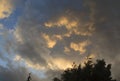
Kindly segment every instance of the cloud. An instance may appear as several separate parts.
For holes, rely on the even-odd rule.
[[[110,0],[102,0],[98,1],[92,0],[86,0],[82,2],[81,0],[63,0],[59,1],[55,0],[51,1],[47,0],[28,0],[25,2],[23,15],[20,16],[15,29],[13,33],[14,38],[8,42],[10,43],[5,47],[13,50],[12,51],[12,55],[15,58],[11,58],[21,66],[16,68],[14,68],[16,73],[10,71],[14,69],[10,68],[11,70],[1,67],[2,71],[8,70],[7,71],[5,75],[4,74],[4,72],[0,72],[2,76],[6,76],[7,74],[11,73],[19,77],[18,75],[16,75],[17,71],[21,76],[23,74],[18,72],[22,68],[21,67],[26,67],[19,72],[24,72],[26,73],[29,71],[33,71],[37,70],[38,72],[34,72],[39,74],[40,72],[39,71],[44,71],[44,73],[43,73],[45,77],[44,79],[33,76],[36,81],[47,81],[55,76],[59,76],[63,69],[70,67],[72,62],[76,62],[77,64],[81,62],[84,62],[84,58],[89,57],[91,57],[95,59],[100,58],[104,58],[106,59],[108,63],[112,63],[113,65],[112,71],[114,76],[119,79],[119,74],[118,70],[119,66],[118,67],[119,61],[119,40],[120,33],[119,30],[120,30],[119,25],[119,15],[120,11],[118,2]],[[19,81],[19,78],[14,79],[14,77],[7,77],[12,81]],[[11,64],[9,61],[8,64],[10,63],[11,67],[15,66],[19,66],[17,64]],[[3,77],[3,81],[7,81],[5,77]],[[23,66],[20,64],[22,61]],[[25,78],[25,76],[22,77]],[[12,48],[11,46],[12,43]],[[1,54],[3,57],[2,53]]]
[[[43,34],[43,38],[46,40],[48,48],[53,48],[55,46],[56,42],[56,40],[49,39],[51,38],[48,36],[49,35]]]
[[[14,35],[17,42],[22,43],[24,43],[23,39],[20,33],[22,31],[18,28],[16,28],[15,32],[14,30]]]
[[[5,81],[10,81],[8,80],[16,81],[27,80],[28,74],[30,71],[28,68],[20,66],[19,63],[17,65],[15,61],[14,63],[13,61],[9,59],[9,61],[7,65],[7,67],[0,66],[0,77],[1,75],[0,80]],[[33,72],[32,75],[32,79],[38,81],[40,80]],[[16,66],[18,67],[15,67]]]
[[[116,56],[114,55],[113,55],[115,51],[116,51],[120,52],[117,50],[119,46],[118,46],[116,42],[115,45],[112,44],[110,40],[115,41],[119,39],[117,35],[119,35],[118,27],[113,27],[114,24],[118,22],[115,20],[119,18],[117,18],[117,12],[116,14],[111,11],[112,7],[111,6],[111,1],[89,1],[86,0],[85,5],[87,6],[80,6],[77,4],[82,2],[77,0],[73,1],[75,2],[71,1],[66,2],[62,0],[58,5],[58,2],[56,1],[51,2],[47,0],[43,1],[44,0],[38,1],[30,1],[32,0],[28,1],[25,7],[25,11],[24,14],[20,19],[17,27],[20,29],[20,33],[18,33],[20,37],[24,43],[20,44],[19,42],[16,44],[17,48],[16,50],[21,57],[30,61],[34,64],[38,64],[50,69],[53,69],[53,66],[60,68],[61,67],[59,64],[63,65],[61,64],[64,62],[63,60],[68,60],[68,62],[75,61],[80,61],[85,57],[92,54],[95,54],[96,58],[100,57],[103,58],[103,57],[107,59],[107,60],[111,58],[111,56]],[[65,47],[69,48],[70,54],[65,54],[64,49],[65,51]],[[114,8],[113,10],[116,9],[115,12],[119,11],[115,5],[115,1],[114,3]],[[113,20],[112,14],[113,14],[115,18],[113,24],[112,22],[112,18]],[[57,60],[55,62],[55,59],[58,59],[58,58],[62,59],[62,62],[61,60],[57,61]],[[90,44],[85,41],[89,40],[91,44]],[[110,37],[109,34],[114,36]],[[102,2],[105,4],[103,6]],[[53,62],[52,58],[53,60],[54,57],[54,63]],[[114,52],[111,52],[112,49]],[[114,32],[110,31],[114,30]],[[78,54],[81,53],[82,55]],[[114,45],[115,48],[113,48]],[[118,52],[116,55],[117,56]],[[116,62],[118,61],[113,61]],[[67,64],[66,62],[65,65]]]
[[[58,22],[54,23],[52,23],[48,22],[50,23],[45,23],[45,26],[48,27],[52,27],[56,26],[60,27],[64,26],[68,29],[72,29],[72,28],[77,26],[77,22],[73,21],[70,22],[66,17],[60,17],[62,18],[58,19]]]
[[[1,69],[0,74],[1,77],[0,80],[5,81],[10,81],[8,80],[16,81],[17,80],[18,81],[22,79],[23,80],[25,80],[26,76],[25,74],[26,70],[24,68],[14,69],[10,68],[11,70],[8,69],[0,66],[0,71]],[[20,75],[21,75],[21,76],[20,77]],[[16,77],[16,78],[15,79],[15,77]]]
[[[24,4],[25,0],[0,0],[0,19],[4,19],[9,17],[13,12],[15,10],[16,6],[18,7]]]
[[[0,34],[1,36],[3,33],[1,30],[3,30],[3,26],[4,28],[3,24],[0,24]]]
[[[3,29],[3,24],[0,24],[0,29]]]
[[[12,12],[13,6],[11,4],[11,0],[1,0],[0,3],[0,19],[1,19],[9,17],[9,16]]]
[[[14,59],[14,61],[19,62],[17,63],[22,62],[26,65],[26,67],[35,69],[36,70],[44,70],[45,68],[46,67],[41,67],[40,64],[35,63],[37,64],[35,64],[32,62],[28,60],[23,59],[21,56],[17,55],[16,55]]]
[[[60,17],[59,19],[59,16],[57,22],[55,21],[56,22],[52,21],[47,22],[46,21],[44,25],[49,28],[54,27],[63,27],[64,26],[68,32],[65,34],[63,35],[66,36],[70,36],[72,34],[80,35],[84,36],[89,35],[87,36],[91,35],[94,30],[94,28],[92,28],[92,23],[86,22],[86,24],[84,24],[80,21],[82,20],[77,18],[73,17],[75,18],[72,18],[68,17],[70,18],[64,17]]]
[[[12,37],[13,38],[12,30],[10,30],[6,28],[5,27],[1,22],[0,27],[0,49],[3,54],[6,53],[4,52],[9,53],[10,53],[11,50],[10,46],[13,47],[14,42],[11,42],[11,39],[13,41]],[[3,55],[3,56],[4,56],[5,55]]]
[[[79,51],[81,55],[82,54],[83,54],[88,50],[84,49],[91,43],[88,41],[84,41],[82,42],[77,44],[73,42],[70,44],[70,47],[75,51]]]
[[[67,68],[71,68],[72,66],[71,67],[72,62],[65,60],[67,59],[57,58],[53,59],[55,60],[51,60],[51,62],[48,62],[49,67],[53,70],[65,70]],[[65,64],[65,62],[66,62],[66,63]]]
[[[117,73],[113,73],[113,74],[117,78],[118,76],[116,75],[120,72],[117,72],[116,71],[115,67],[114,66],[117,66],[116,64],[114,65],[114,63],[119,63],[119,61],[117,60],[113,60],[113,58],[116,59],[116,57],[119,57],[119,45],[120,47],[119,42],[120,39],[119,38],[120,32],[118,31],[119,29],[119,21],[118,23],[120,16],[118,14],[120,13],[119,6],[119,4],[118,4],[120,1],[118,0],[117,0],[113,2],[112,0],[108,0],[104,1],[104,0],[99,1],[95,1],[89,0],[91,1],[86,0],[86,4],[89,6],[86,8],[90,8],[91,10],[90,18],[91,16],[91,18],[94,22],[95,32],[93,35],[93,39],[91,40],[94,44],[94,49],[92,50],[95,50],[97,54],[97,56],[101,57],[101,58],[103,57],[108,60],[113,63],[113,67],[114,69],[111,70],[114,72],[114,71]]]
[[[64,52],[66,53],[70,53],[70,49],[68,47],[64,47]]]

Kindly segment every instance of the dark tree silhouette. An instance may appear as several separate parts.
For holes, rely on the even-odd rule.
[[[56,77],[52,80],[55,81],[62,81]]]
[[[60,79],[56,77],[52,80],[54,81],[115,81],[117,80],[113,80],[111,76],[111,70],[110,72],[111,68],[111,64],[106,65],[106,62],[103,60],[97,60],[96,63],[94,63],[90,60],[88,60],[85,64],[84,68],[83,66],[82,68],[80,63],[78,66],[74,63],[73,64],[73,68],[69,68],[64,71],[61,75]]]
[[[31,79],[31,73],[29,73],[29,75],[27,79],[27,81],[31,81],[32,77]]]

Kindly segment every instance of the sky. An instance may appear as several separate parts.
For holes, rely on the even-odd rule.
[[[63,0],[0,0],[0,81],[26,81],[27,77],[30,72],[32,73],[32,80],[37,81],[52,81],[53,77],[59,77],[62,72],[67,68],[71,68],[73,62],[77,63],[75,64],[84,63],[87,57],[91,57],[93,61],[97,59],[105,59],[106,62],[112,64],[112,76],[119,81],[120,79],[120,70],[119,72],[120,64],[120,26],[120,9],[119,0]]]

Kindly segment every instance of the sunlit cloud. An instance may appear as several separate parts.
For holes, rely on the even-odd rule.
[[[46,41],[48,48],[53,48],[55,46],[56,42],[56,40],[50,38],[49,35],[43,34],[43,37]]]
[[[56,71],[60,71],[70,67],[71,67],[73,61],[77,62],[77,64],[82,63],[83,66],[88,59],[89,58],[98,59],[98,57],[107,59],[108,60],[112,61],[113,64],[114,62],[114,70],[117,71],[113,74],[120,73],[116,70],[116,66],[117,62],[119,65],[119,45],[119,33],[119,16],[118,18],[119,11],[115,4],[108,4],[112,2],[102,0],[98,1],[92,0],[86,0],[82,2],[80,1],[82,0],[63,0],[59,2],[55,0],[51,1],[47,0],[23,0],[26,3],[21,3],[25,6],[21,7],[17,5],[18,12],[15,12],[13,15],[17,16],[19,12],[23,11],[16,22],[15,28],[12,33],[14,37],[10,36],[9,35],[9,30],[5,29],[4,25],[0,23],[0,35],[3,39],[0,43],[1,44],[1,48],[6,50],[10,49],[10,50],[12,54],[10,54],[16,57],[13,59],[9,58],[15,62],[13,65],[9,64],[10,68],[12,68],[15,66],[19,65],[26,68],[30,70],[37,70],[41,71],[41,70],[46,72],[46,77],[50,77],[48,75],[51,77],[44,81],[47,81],[54,77],[53,75],[52,77],[53,71],[57,73]],[[11,17],[10,14],[11,16],[13,10],[13,6],[11,5],[11,1],[13,5],[15,0],[0,0],[0,19],[3,20],[6,18]],[[3,47],[3,42],[10,43],[7,45],[5,44],[4,49]],[[105,4],[100,4],[103,2],[108,3],[107,8]],[[44,80],[37,79],[39,80],[34,80],[37,81],[42,81]],[[117,58],[116,60],[110,59],[112,58]],[[1,57],[4,54],[0,53]],[[9,79],[12,81],[16,81],[18,80],[13,80]],[[22,0],[16,0],[19,1],[17,2],[22,1]],[[80,5],[81,2],[84,5]],[[115,3],[117,2],[113,2],[111,3]],[[10,62],[8,61],[8,63],[12,63]],[[4,74],[0,74],[1,76]],[[23,73],[22,71],[21,74]]]
[[[52,20],[48,22],[46,22],[44,23],[45,27],[51,28],[58,27],[64,27],[69,31],[67,32],[62,36],[65,37],[70,37],[72,34],[84,36],[91,36],[94,30],[95,30],[93,26],[93,23],[91,22],[88,23],[87,21],[86,24],[81,23],[80,20],[81,19],[76,19],[76,18],[72,20],[70,18],[63,16],[61,17],[59,17],[57,21],[52,21]]]
[[[53,38],[57,40],[62,40],[63,39],[62,35],[53,35]]]
[[[91,54],[87,57],[91,59],[92,59],[96,58],[96,54]]]
[[[45,70],[45,67],[40,65],[40,64],[37,63],[35,64],[30,61],[25,61],[25,65],[26,63],[27,67],[32,68],[36,70]]]
[[[0,0],[0,19],[6,18],[9,17],[12,12],[13,8],[13,6],[11,4],[11,0]]]
[[[52,61],[48,63],[49,68],[53,69],[54,70],[59,70],[57,69],[64,70],[68,68],[71,68],[72,67],[71,64],[73,63],[65,59],[59,58],[55,58],[54,60],[50,60]]]
[[[71,48],[75,51],[79,51],[81,55],[82,54],[83,54],[87,51],[86,48],[90,43],[90,41],[82,41],[84,42],[76,43],[72,42],[70,45]]]
[[[35,70],[42,70],[46,71],[50,69],[55,70],[64,70],[68,68],[69,68],[73,67],[71,66],[72,62],[68,61],[65,59],[59,58],[49,59],[46,66],[41,65],[38,63],[34,63],[31,61],[23,58],[19,55],[17,55],[14,57],[14,61],[19,63],[23,62],[21,63],[24,64],[27,68],[31,68]]]
[[[17,54],[14,58],[14,61],[21,61],[22,59],[22,57],[18,55]]]
[[[69,30],[70,30],[78,26],[78,21],[71,20],[73,21],[70,20],[66,17],[60,17],[56,23],[56,21],[54,22],[49,22],[45,23],[45,26],[48,27],[56,27],[54,26],[60,27],[64,26]]]
[[[51,36],[47,34],[43,33],[42,36],[45,40],[47,44],[48,49],[49,48],[53,48],[56,44],[58,40],[62,40],[63,39],[62,35],[55,35],[55,34]]]
[[[69,53],[70,51],[70,49],[68,47],[64,47],[64,51],[65,53]]]

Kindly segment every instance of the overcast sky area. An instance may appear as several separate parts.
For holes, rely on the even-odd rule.
[[[32,81],[52,81],[52,78],[60,75],[61,72],[67,68],[70,68],[73,62],[77,64],[85,62],[86,57],[90,57],[94,60],[103,58],[108,63],[112,63],[112,76],[119,81],[120,81],[120,69],[119,71],[120,65],[120,0],[0,0],[0,81],[26,81],[29,72],[32,72]]]

